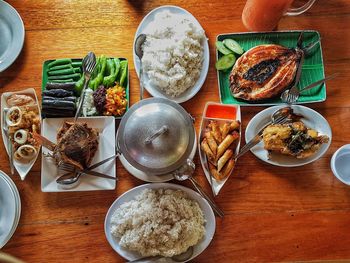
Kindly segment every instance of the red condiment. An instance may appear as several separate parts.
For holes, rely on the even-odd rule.
[[[224,105],[220,105],[212,104],[213,105],[208,105],[205,117],[210,118],[233,119],[236,119],[236,108],[234,107]]]

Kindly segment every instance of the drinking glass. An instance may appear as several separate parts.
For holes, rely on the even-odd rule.
[[[275,29],[278,23],[282,16],[294,16],[299,15],[310,9],[316,0],[310,0],[300,7],[292,7],[293,0],[247,0],[242,15],[242,21],[246,28],[251,31],[270,31]]]

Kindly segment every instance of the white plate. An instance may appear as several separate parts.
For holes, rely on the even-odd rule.
[[[239,105],[231,105],[212,102],[207,102],[203,111],[202,120],[200,128],[199,135],[200,140],[198,142],[199,155],[203,171],[211,187],[214,196],[217,196],[227,180],[235,170],[235,167],[229,176],[227,176],[224,180],[218,181],[210,174],[208,166],[207,158],[205,154],[201,149],[200,144],[203,137],[204,139],[204,132],[210,121],[211,120],[215,120],[219,122],[229,122],[234,120],[219,118],[211,118],[205,117],[208,105],[221,105],[225,107],[230,107],[235,108],[236,112],[236,116],[235,120],[241,121],[241,111]],[[241,136],[242,131],[240,127],[239,135],[239,139],[234,155],[238,154],[240,148]]]
[[[156,87],[150,85],[148,76],[144,71],[144,86],[147,91],[154,97],[160,97],[167,98],[174,101],[178,103],[182,103],[190,99],[198,93],[202,86],[206,78],[208,72],[210,55],[209,52],[208,40],[206,39],[202,45],[204,49],[204,53],[203,54],[204,58],[201,73],[199,78],[193,87],[188,89],[182,94],[175,98],[168,95]],[[154,9],[145,16],[138,27],[135,35],[133,47],[133,59],[135,68],[137,75],[139,75],[140,63],[139,59],[135,53],[134,47],[137,36],[145,32],[145,30],[150,22],[154,20],[155,14],[167,10],[175,14],[182,14],[187,15],[189,20],[195,25],[199,28],[203,29],[200,24],[193,15],[186,10],[176,6],[166,5]]]
[[[0,213],[0,250],[8,242],[14,233],[17,227],[19,221],[21,210],[21,203],[19,194],[16,186],[12,180],[2,171],[0,171],[0,208],[1,206]]]
[[[0,0],[0,34],[1,38],[0,43],[0,72],[1,72],[8,68],[16,59],[20,53],[22,49],[24,41],[25,33],[24,25],[22,20],[20,16],[16,10],[9,4],[4,1]]]
[[[104,190],[115,190],[116,182],[117,181],[98,177],[86,175],[81,176],[77,184],[72,188],[63,186],[56,183],[56,179],[64,173],[58,171],[56,164],[49,158],[42,156],[41,179],[41,188],[43,192],[54,192],[77,191]],[[97,151],[92,161],[92,164],[99,162],[115,154],[115,117],[88,117],[86,118],[79,118],[77,122],[86,122],[90,128],[96,128],[99,132],[99,143]],[[42,135],[51,141],[56,142],[57,131],[62,127],[64,121],[72,121],[72,118],[47,118],[43,120],[42,131]],[[102,165],[94,170],[114,177],[116,176],[116,170],[115,159]],[[42,152],[43,154],[51,152],[43,146]]]
[[[40,122],[42,122],[40,108],[37,96],[35,90],[32,88],[14,92],[7,92],[2,94],[1,99],[1,121],[3,118],[3,112],[4,108],[8,108],[6,101],[9,96],[13,94],[25,94],[30,95],[35,98],[36,103],[38,106],[39,115],[40,119]],[[35,158],[33,159],[28,163],[23,163],[17,162],[14,158],[14,166],[20,176],[21,179],[24,180],[34,164],[39,154],[40,150],[40,148]],[[9,155],[8,149],[7,146],[8,139],[5,135],[2,129],[2,120],[1,123],[1,131],[4,144],[8,155]]]
[[[215,231],[215,217],[213,212],[210,206],[206,200],[201,197],[198,193],[186,187],[175,184],[167,183],[154,183],[152,184],[146,184],[133,188],[122,195],[117,199],[114,202],[109,209],[106,215],[104,229],[105,227],[105,233],[108,241],[114,250],[120,255],[126,259],[130,261],[135,260],[141,257],[138,253],[130,251],[121,247],[119,244],[117,239],[113,237],[110,230],[111,226],[111,218],[116,209],[121,205],[126,202],[132,200],[145,189],[162,189],[160,188],[181,190],[187,193],[190,198],[198,202],[199,205],[203,212],[206,222],[205,228],[206,232],[204,237],[198,244],[194,246],[193,256],[188,260],[191,260],[195,258],[207,248],[211,241],[214,235]]]
[[[134,167],[127,161],[123,155],[120,155],[119,158],[122,164],[127,171],[134,176],[139,179],[146,182],[159,182],[157,183],[165,182],[169,181],[173,179],[173,175],[171,174],[157,175],[147,174],[141,171]],[[195,133],[195,142],[193,146],[192,152],[191,152],[189,157],[192,161],[194,157],[196,152],[197,146],[197,137]]]
[[[329,142],[322,145],[318,152],[308,158],[302,159],[298,159],[293,157],[275,153],[271,154],[271,159],[268,158],[268,152],[264,148],[263,142],[261,142],[252,148],[251,151],[255,156],[262,160],[266,162],[277,166],[288,167],[293,167],[305,165],[314,161],[315,161],[325,154],[330,145],[332,138],[332,134],[331,129],[326,119],[321,115],[317,112],[307,107],[299,105],[293,105],[292,108],[296,114],[303,116],[302,120],[307,127],[314,129],[319,132],[320,135],[327,135],[329,138]],[[263,126],[271,120],[271,116],[274,112],[280,108],[287,106],[285,105],[280,105],[265,109],[253,117],[246,127],[245,138],[246,142],[253,138]]]

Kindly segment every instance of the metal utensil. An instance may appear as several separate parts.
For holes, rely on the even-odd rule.
[[[14,175],[15,171],[14,170],[13,153],[13,146],[11,140],[11,135],[10,137],[8,126],[6,120],[6,115],[9,109],[8,108],[4,108],[3,110],[2,127],[4,133],[7,139],[7,147],[9,156],[9,160],[11,175]]]
[[[282,101],[287,102],[285,103],[291,104],[295,103],[299,98],[301,92],[311,89],[327,81],[328,80],[335,78],[338,74],[336,73],[334,74],[332,74],[332,75],[325,78],[317,81],[299,90],[298,87],[294,86],[289,90],[284,91],[286,92],[286,93],[283,98],[281,96]]]
[[[150,262],[154,262],[152,261],[158,262],[158,260],[165,259],[171,259],[171,262],[183,262],[191,258],[193,254],[193,247],[191,246],[185,252],[175,256],[168,258],[169,257],[156,256],[152,256],[140,258],[135,260],[129,261],[129,263],[133,263]],[[162,262],[164,261],[159,261]]]
[[[187,167],[178,170],[173,173],[174,179],[181,181],[190,180],[193,185],[199,194],[208,201],[209,205],[211,206],[213,210],[219,217],[223,217],[224,213],[216,204],[205,192],[196,180],[192,177],[195,167],[193,163],[188,161],[187,163]]]
[[[92,74],[95,68],[96,64],[96,57],[94,53],[93,52],[89,52],[88,54],[83,60],[82,64],[84,77],[85,79],[83,88],[81,94],[78,106],[74,119],[74,124],[80,115],[81,110],[85,96],[85,91],[87,87]]]
[[[69,185],[74,183],[78,181],[81,175],[85,174],[108,179],[115,180],[117,181],[118,179],[119,178],[110,176],[100,173],[93,171],[81,171],[77,170],[75,171],[71,171],[67,170],[67,173],[64,174],[55,180],[59,184],[65,185]],[[73,177],[72,175],[73,173]]]
[[[142,46],[144,43],[146,39],[146,34],[140,34],[136,39],[134,47],[135,52],[138,57],[140,61],[139,77],[140,83],[140,100],[144,99],[143,98],[144,89],[143,80],[143,70],[142,63],[143,51]]]
[[[64,162],[60,162],[58,165],[59,169],[69,172],[65,174],[56,179],[56,182],[60,184],[72,184],[79,180],[79,179],[82,174],[86,174],[95,176],[114,180],[118,180],[118,178],[116,177],[109,176],[98,172],[92,171],[94,169],[107,162],[115,159],[119,154],[119,153],[108,158],[93,165],[86,169],[82,170],[77,170],[75,169],[77,168],[70,164]],[[70,176],[73,172],[74,176]]]
[[[280,97],[283,102],[285,103],[292,104],[288,101],[290,101],[289,94],[292,90],[298,90],[298,88],[297,86],[299,82],[301,77],[302,67],[304,60],[304,52],[302,52],[301,55],[300,61],[298,66],[294,83],[292,87],[292,88],[286,90],[282,93]]]
[[[268,123],[261,129],[259,131],[250,141],[243,146],[239,152],[235,157],[235,161],[247,152],[262,140],[262,136],[261,136],[263,132],[266,127],[272,124],[281,124],[285,123],[290,120],[287,118],[289,113],[291,109],[290,107],[285,107],[276,111],[271,117],[271,121]]]

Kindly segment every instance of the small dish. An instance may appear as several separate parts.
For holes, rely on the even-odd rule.
[[[204,137],[204,133],[207,126],[211,120],[215,120],[219,123],[229,122],[235,120],[241,121],[241,113],[239,105],[224,105],[219,103],[211,102],[207,102],[204,109],[203,114],[202,120],[200,128],[198,144],[199,154],[200,159],[203,171],[210,185],[211,185],[214,196],[218,195],[219,192],[235,169],[232,170],[231,173],[222,180],[216,180],[211,174],[208,167],[208,163],[206,155],[201,149],[200,143]],[[235,149],[234,154],[235,156],[239,151],[240,147],[241,133],[241,126],[239,132],[239,137],[237,145]]]
[[[293,157],[275,153],[271,154],[269,159],[268,152],[264,148],[264,144],[262,141],[251,149],[251,152],[257,157],[263,161],[270,164],[283,167],[293,167],[302,166],[315,161],[322,157],[328,149],[331,143],[332,138],[332,134],[331,129],[326,119],[320,114],[314,110],[304,106],[298,105],[291,105],[294,113],[304,117],[300,120],[309,128],[311,128],[319,132],[320,135],[327,135],[329,138],[329,142],[323,144],[317,152],[313,155],[307,158],[303,159],[298,159]],[[279,106],[270,107],[260,112],[251,119],[246,128],[245,137],[246,143],[252,139],[271,119],[271,115],[280,108],[285,107],[285,105],[281,105]]]
[[[347,144],[338,149],[333,155],[331,159],[331,168],[334,175],[342,182],[347,185],[350,185],[350,172],[349,174],[350,168],[350,144]]]
[[[216,37],[219,42],[229,38],[237,41],[242,47],[246,51],[256,46],[264,44],[277,44],[289,47],[296,47],[297,40],[300,33],[303,32],[304,46],[315,41],[320,40],[321,37],[318,31],[310,30],[294,30],[290,31],[260,32],[233,33],[221,34]],[[316,81],[324,78],[324,66],[322,52],[321,42],[319,42],[319,47],[315,47],[313,53],[306,57],[303,64],[301,78],[298,87],[304,87]],[[266,106],[283,104],[279,96],[265,101],[254,102],[250,102],[234,98],[231,93],[230,88],[229,78],[231,70],[226,71],[217,71],[218,83],[220,97],[220,101],[224,104],[237,104],[243,106]],[[308,103],[321,102],[326,100],[326,85],[322,84],[321,86],[302,93],[297,103],[295,104],[303,104]],[[220,52],[216,50],[216,57],[218,60],[221,56]]]
[[[59,173],[57,166],[51,159],[43,156],[51,151],[42,146],[41,184],[41,190],[44,192],[55,192],[78,191],[105,190],[113,190],[116,186],[116,181],[103,178],[86,175],[81,177],[78,184],[73,187],[63,187],[56,183],[56,179],[63,173]],[[89,127],[98,129],[99,133],[99,142],[98,149],[92,161],[92,164],[99,162],[112,156],[115,154],[115,118],[111,117],[89,117],[85,118],[79,118],[77,122],[86,122]],[[72,121],[72,118],[47,118],[43,120],[42,131],[42,135],[51,141],[56,143],[56,137],[58,129],[63,125],[64,121]],[[115,177],[116,175],[116,166],[115,161],[111,161],[96,168],[95,171]]]
[[[6,92],[2,94],[1,99],[1,120],[3,119],[4,109],[9,107],[8,106],[6,102],[8,97],[14,94],[21,94],[28,95],[35,99],[38,109],[39,113],[40,123],[42,123],[39,103],[38,100],[35,90],[32,88],[14,92]],[[39,156],[40,148],[39,148],[35,157],[30,162],[26,163],[22,163],[15,160],[15,157],[13,163],[15,168],[17,171],[21,179],[24,180],[36,161],[38,156]],[[4,131],[1,129],[2,136],[6,151],[9,156],[9,150],[7,145],[8,141],[8,139],[5,135]],[[2,123],[1,121],[1,125],[2,127]]]
[[[203,62],[200,76],[195,85],[187,90],[182,94],[175,98],[168,95],[161,91],[157,88],[149,84],[149,80],[146,73],[144,73],[144,86],[147,91],[154,97],[160,97],[167,98],[174,101],[178,103],[182,103],[190,99],[196,95],[199,91],[204,83],[208,72],[209,66],[209,60],[210,58],[208,41],[206,39],[203,44],[204,52],[204,58]],[[160,12],[167,10],[175,14],[182,14],[186,15],[191,22],[199,28],[203,29],[199,22],[191,13],[184,9],[177,6],[168,5],[164,5],[154,9],[145,16],[139,25],[135,34],[133,47],[135,44],[137,36],[145,32],[149,23],[154,20],[155,15]],[[138,76],[140,67],[140,63],[139,59],[136,54],[134,48],[133,49],[133,57],[135,69]]]
[[[0,250],[8,242],[14,233],[18,225],[20,217],[21,211],[21,202],[20,198],[19,193],[16,186],[10,177],[2,171],[0,169],[0,201],[1,205],[0,222]]]
[[[42,81],[41,90],[44,91],[45,89],[45,87],[48,81],[48,75],[47,73],[49,69],[48,64],[53,61],[55,60],[53,59],[49,60],[44,61],[43,65],[42,76]],[[129,101],[129,82],[130,78],[129,73],[129,66],[128,64],[127,75],[127,80],[125,90],[127,102],[126,111],[129,109],[130,102]],[[82,62],[82,59],[80,58],[71,58],[72,62],[75,63]],[[120,61],[127,61],[127,59],[125,58],[119,58]],[[119,120],[123,117],[121,116],[117,116],[119,117],[115,117],[115,119]],[[45,118],[45,116],[42,117]],[[90,116],[93,117],[95,116]]]
[[[1,38],[0,47],[0,72],[2,72],[10,66],[16,59],[22,50],[25,36],[25,30],[23,22],[18,12],[9,4],[2,0],[0,0],[0,34]]]
[[[119,244],[117,239],[113,237],[110,230],[111,226],[111,220],[112,216],[116,209],[122,205],[122,204],[131,200],[145,189],[162,189],[160,188],[169,189],[182,190],[192,199],[198,202],[199,205],[203,212],[206,222],[205,228],[206,232],[204,238],[197,244],[193,247],[194,249],[192,257],[187,261],[190,261],[196,257],[200,254],[207,248],[211,241],[214,235],[215,231],[215,217],[213,211],[207,201],[203,198],[196,192],[186,187],[175,184],[167,183],[153,183],[151,184],[145,184],[131,189],[120,196],[115,200],[109,209],[106,216],[104,226],[105,234],[108,241],[111,246],[118,254],[124,258],[129,261],[135,260],[141,257],[139,253],[135,252],[122,248]]]

